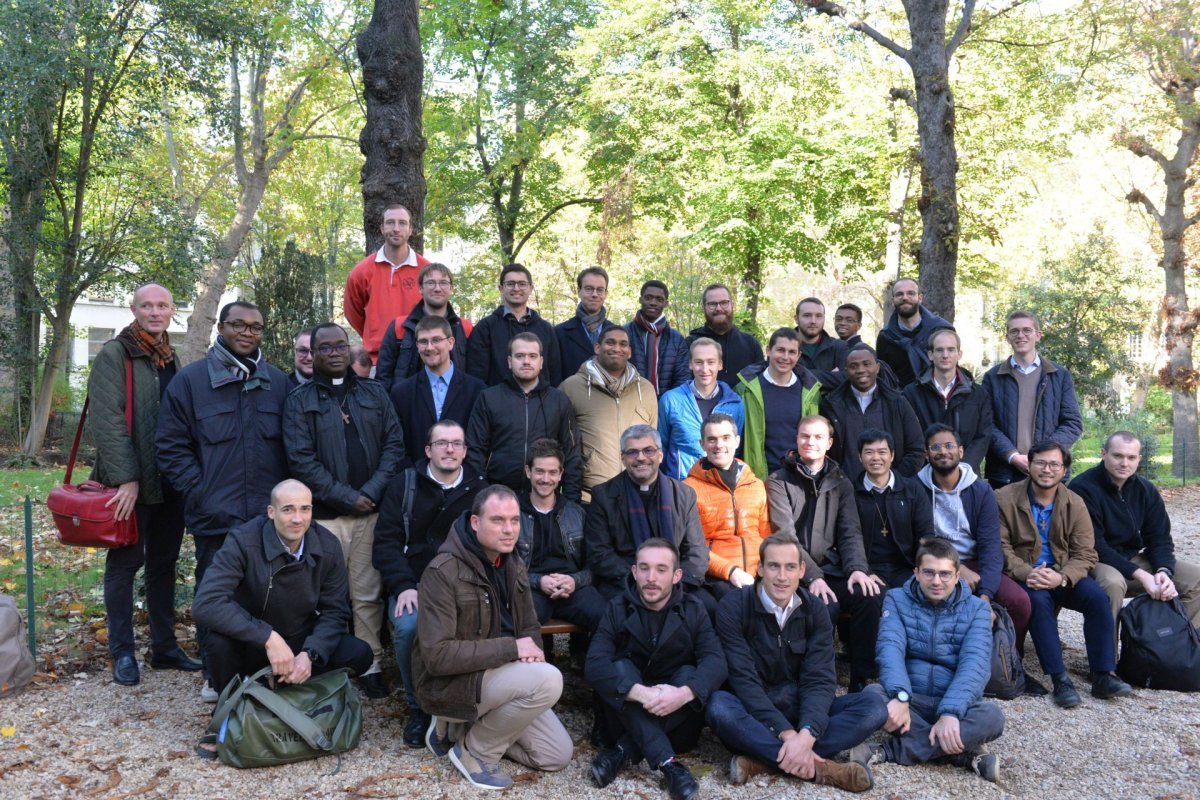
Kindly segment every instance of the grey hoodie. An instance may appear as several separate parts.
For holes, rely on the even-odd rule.
[[[976,556],[976,544],[962,502],[961,493],[977,481],[979,477],[968,463],[963,462],[958,465],[961,472],[959,481],[953,490],[946,491],[937,486],[933,476],[932,465],[927,464],[918,472],[917,477],[932,493],[933,518],[936,535],[950,540],[963,560],[973,560]]]

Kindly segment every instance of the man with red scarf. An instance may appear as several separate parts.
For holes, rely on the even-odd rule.
[[[633,320],[625,325],[630,337],[631,353],[630,361],[642,376],[653,385],[657,395],[661,397],[667,391],[686,382],[690,377],[688,345],[683,335],[669,324],[665,313],[669,303],[669,290],[666,284],[657,280],[648,280],[642,285],[640,293],[640,308]]]

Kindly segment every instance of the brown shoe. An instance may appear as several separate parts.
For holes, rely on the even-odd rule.
[[[869,767],[863,764],[855,762],[842,763],[826,760],[815,763],[816,768],[813,782],[820,785],[833,786],[851,792],[865,792],[873,787],[873,776]]]
[[[762,762],[747,756],[736,756],[731,759],[730,766],[730,781],[732,785],[739,786],[745,784],[756,776],[770,772],[770,768]]]

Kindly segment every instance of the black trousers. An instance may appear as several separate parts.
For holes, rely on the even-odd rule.
[[[827,605],[831,620],[843,638],[849,659],[851,680],[865,680],[877,676],[875,649],[884,592],[871,596],[863,594],[860,586],[851,594],[846,578],[826,575],[824,579],[837,598],[837,602]],[[843,611],[849,616],[844,623],[840,618]]]
[[[210,535],[193,535],[196,556],[195,575],[195,586],[197,593],[207,569],[224,543],[227,534],[212,534]],[[200,649],[200,656],[204,665],[203,673],[210,686],[218,691],[224,686],[215,683],[208,662],[208,628],[198,623],[195,625],[197,641]]]
[[[652,715],[639,703],[624,702],[617,705],[601,702],[596,704],[604,739],[617,742],[635,765],[644,757],[651,767],[656,767],[681,752],[691,751],[697,746],[704,723],[704,711],[689,704],[664,717]],[[694,676],[695,668],[689,665],[679,669],[667,683],[677,687],[685,684]],[[624,660],[617,662],[629,678],[639,683],[655,684],[661,681],[650,680],[643,682],[639,672],[631,662]]]
[[[234,639],[210,629],[207,638],[208,667],[210,671],[212,688],[220,692],[234,679],[248,677],[270,663],[264,645]],[[314,663],[312,669],[314,675],[348,666],[356,677],[371,667],[374,658],[370,647],[367,643],[346,633],[341,639],[330,657],[319,664]],[[290,639],[285,640],[294,653],[301,652],[307,633]]]
[[[133,588],[137,571],[144,566],[144,581],[153,655],[164,655],[176,649],[175,612],[176,568],[184,531],[181,502],[165,502],[151,505],[136,503],[135,508],[139,539],[134,545],[107,550],[103,583],[104,599],[107,620],[109,653],[115,659],[136,654],[133,621]]]
[[[592,586],[579,587],[567,598],[553,599],[536,587],[532,588],[532,596],[539,622],[544,625],[550,618],[557,618],[574,624],[586,630],[589,634],[594,631],[604,613],[608,601]]]

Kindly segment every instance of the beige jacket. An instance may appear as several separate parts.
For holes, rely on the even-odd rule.
[[[1054,562],[1051,566],[1066,577],[1071,586],[1087,576],[1098,561],[1091,518],[1083,498],[1060,483],[1057,489],[1049,530],[1050,547]],[[1028,491],[1029,479],[1000,488],[995,494],[1000,516],[1001,543],[1005,561],[1004,570],[1013,580],[1023,584],[1033,570],[1042,549],[1042,542],[1032,512]]]

